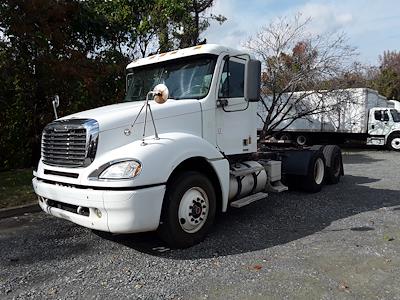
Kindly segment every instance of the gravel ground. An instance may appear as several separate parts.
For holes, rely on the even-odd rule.
[[[275,195],[239,210],[233,210],[220,217],[213,231],[203,243],[186,250],[167,250],[153,233],[124,236],[100,236],[91,231],[68,222],[41,213],[0,220],[0,299],[44,299],[106,298],[161,299],[262,299],[270,298],[305,299],[400,299],[400,258],[398,254],[400,247],[400,197],[399,174],[400,164],[399,153],[380,151],[345,150],[344,158],[346,175],[338,185],[327,186],[318,194],[291,192]]]

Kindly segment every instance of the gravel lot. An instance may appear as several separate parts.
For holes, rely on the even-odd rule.
[[[60,299],[89,298],[103,299],[111,297],[141,299],[260,299],[273,298],[328,299],[359,298],[374,299],[400,299],[400,173],[400,154],[392,152],[352,150],[345,152],[345,176],[338,185],[324,187],[323,191],[313,195],[295,192],[277,194],[239,210],[232,210],[219,219],[213,231],[203,243],[186,250],[166,250],[154,234],[102,237],[89,230],[41,213],[0,220],[0,299],[51,298]]]

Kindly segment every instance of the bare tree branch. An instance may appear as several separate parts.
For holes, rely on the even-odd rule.
[[[328,111],[339,105],[330,101],[325,103],[324,98],[328,95],[332,98],[335,92],[340,93],[337,79],[342,77],[349,69],[356,54],[355,49],[347,44],[347,39],[345,33],[332,34],[328,33],[321,35],[312,34],[308,29],[312,21],[310,17],[305,19],[298,13],[292,18],[280,18],[263,27],[252,37],[245,42],[244,47],[250,50],[263,63],[262,84],[263,99],[260,103],[260,108],[263,113],[259,113],[259,117],[263,120],[263,127],[261,133],[261,138],[271,135],[273,131],[285,129],[295,121],[301,118],[306,119],[323,111]],[[338,101],[343,97],[337,97]]]

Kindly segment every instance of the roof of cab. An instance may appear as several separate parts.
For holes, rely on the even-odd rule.
[[[193,47],[176,50],[164,53],[157,54],[144,58],[139,59],[132,62],[126,67],[128,69],[140,66],[147,65],[160,62],[174,59],[184,57],[201,54],[210,54],[219,55],[223,52],[227,52],[231,55],[243,54],[244,52],[239,50],[215,44],[206,44],[202,45],[194,46]]]

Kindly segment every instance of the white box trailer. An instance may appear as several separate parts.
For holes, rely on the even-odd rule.
[[[376,91],[368,88],[352,88],[323,94],[306,92],[297,92],[292,95],[290,102],[295,103],[297,99],[307,93],[311,93],[299,102],[303,106],[315,107],[318,103],[327,109],[321,109],[322,112],[302,118],[296,120],[287,127],[289,120],[282,122],[276,129],[276,138],[286,140],[291,140],[300,145],[315,143],[328,143],[334,141],[339,143],[343,143],[350,140],[361,140],[370,145],[387,145],[394,150],[400,150],[400,127],[398,111],[394,108],[394,104],[390,102]],[[289,113],[294,116],[301,107],[294,105]],[[265,117],[265,112],[261,104],[259,107],[259,114]],[[262,128],[263,122],[259,118],[258,129]],[[266,98],[265,102],[269,103],[270,99]]]

